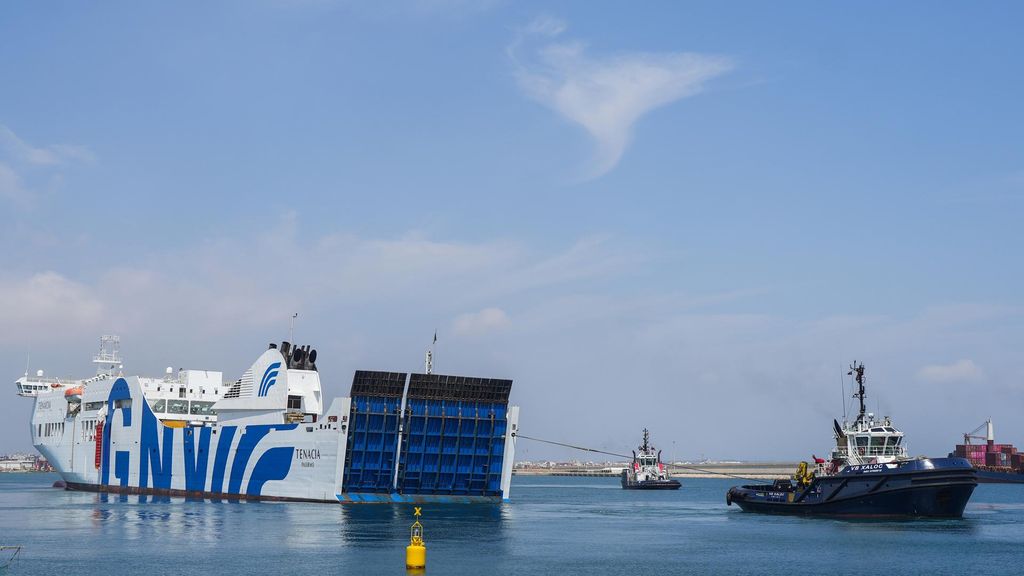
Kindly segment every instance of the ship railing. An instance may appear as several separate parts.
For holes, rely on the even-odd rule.
[[[857,455],[862,457],[869,456],[890,456],[895,457],[902,456],[905,452],[905,447],[901,445],[899,446],[880,446],[856,447],[852,453]],[[833,451],[833,456],[839,458],[847,458],[851,453],[847,448],[838,448]]]

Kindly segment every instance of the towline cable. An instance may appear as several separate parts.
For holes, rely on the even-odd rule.
[[[566,447],[582,451],[614,456],[632,460],[634,456],[609,452],[592,448],[585,447],[549,440],[532,437],[513,432],[512,435],[515,438],[520,438],[548,444]],[[704,469],[691,466],[669,464],[669,468],[683,469],[712,475],[721,476],[756,482],[761,482],[765,480],[747,477]]]

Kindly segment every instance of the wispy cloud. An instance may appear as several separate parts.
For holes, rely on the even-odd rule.
[[[984,375],[982,369],[969,359],[962,359],[951,364],[943,365],[939,364],[924,366],[918,371],[917,375],[920,380],[933,384],[964,383],[976,382],[982,379]]]
[[[454,333],[475,334],[497,330],[510,322],[507,313],[492,304],[524,293],[583,280],[592,280],[618,273],[624,265],[614,246],[588,239],[562,249],[538,254],[523,244],[508,242],[472,243],[443,241],[413,236],[393,238],[367,238],[350,235],[333,235],[311,239],[299,239],[294,215],[285,215],[278,224],[257,237],[212,239],[179,250],[148,254],[145,260],[106,269],[95,269],[89,278],[71,280],[60,274],[0,279],[0,296],[10,305],[0,308],[0,319],[18,319],[18,329],[0,333],[0,343],[45,336],[31,327],[49,325],[51,314],[70,314],[70,305],[89,313],[78,317],[94,331],[117,329],[126,333],[148,333],[153,325],[165,329],[219,334],[225,330],[258,329],[296,310],[354,314],[386,304],[391,307],[407,306],[409,310],[432,310],[431,315],[451,318]],[[303,271],[301,283],[296,283],[287,275],[271,275],[254,281],[251,270],[264,268],[267,261],[286,262],[289,269]],[[107,317],[92,313],[97,310],[116,310],[120,313]],[[22,306],[30,295],[38,305]]]
[[[4,198],[17,204],[23,204],[27,203],[29,196],[28,191],[23,187],[20,176],[13,168],[0,160],[0,198]]]
[[[35,146],[22,139],[7,126],[0,124],[0,197],[22,207],[30,205],[39,188],[52,185],[61,180],[61,169],[72,163],[95,163],[95,157],[87,148],[75,145],[59,144],[43,146]]]
[[[6,331],[11,334],[10,341],[17,342],[18,335],[45,334],[55,331],[74,332],[83,327],[93,330],[102,319],[104,306],[94,291],[88,286],[69,279],[57,272],[43,272],[24,278],[0,278],[0,314]]]
[[[481,335],[499,330],[507,326],[510,320],[506,312],[499,308],[490,307],[476,312],[462,314],[456,317],[453,323],[453,328],[456,334],[463,335]]]
[[[473,15],[487,11],[503,3],[505,0],[382,0],[375,2],[362,2],[351,0],[276,0],[273,4],[288,9],[313,10],[344,10],[351,13],[378,18],[385,17],[409,16],[413,17],[424,16],[461,17]]]
[[[566,29],[565,23],[555,18],[541,17],[518,32],[507,52],[514,66],[518,82],[524,93],[585,129],[594,141],[596,149],[589,175],[596,178],[616,167],[629,143],[634,125],[641,117],[653,110],[700,92],[709,80],[730,70],[734,63],[727,57],[684,52],[662,53],[629,52],[602,56],[589,55],[587,44],[579,41],[560,41]]]
[[[69,161],[78,161],[93,162],[96,157],[85,147],[76,145],[58,144],[40,147],[34,146],[20,138],[8,127],[0,124],[0,149],[9,157],[21,163],[37,166],[55,166],[63,164]]]

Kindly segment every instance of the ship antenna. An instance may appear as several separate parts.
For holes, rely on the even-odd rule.
[[[844,422],[848,421],[847,420],[847,406],[845,394],[845,380],[842,372],[840,369],[842,400],[843,411],[844,417]]]
[[[649,431],[645,428],[643,431],[643,444],[640,449],[644,452],[647,452],[648,450]]]
[[[294,327],[295,321],[299,313],[295,312],[291,317],[290,321],[289,336],[289,342],[294,343],[294,336],[293,338],[294,331]]]
[[[863,421],[866,411],[864,399],[866,395],[864,384],[865,379],[864,374],[865,369],[863,362],[858,364],[855,360],[851,365],[848,375],[855,375],[855,380],[858,385],[858,391],[852,396],[859,399],[859,420]]]
[[[426,353],[425,364],[425,371],[427,375],[432,374],[433,370],[434,358],[434,349],[436,345],[437,339],[437,330],[435,330],[432,342]]]
[[[120,356],[119,351],[120,338],[115,335],[103,335],[100,339],[100,350],[93,358],[93,362],[96,366],[96,375],[105,374],[113,376],[115,370],[123,367],[123,360]]]

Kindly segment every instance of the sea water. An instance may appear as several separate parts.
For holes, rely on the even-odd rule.
[[[962,520],[850,521],[757,515],[725,505],[725,493],[736,479],[686,479],[680,491],[622,491],[616,478],[514,477],[511,503],[472,505],[422,505],[429,575],[529,574],[534,575],[653,574],[902,574],[1024,574],[1024,485],[979,485]],[[0,544],[25,546],[9,575],[99,575],[304,574],[405,574],[404,553],[413,519],[413,505],[216,502],[72,492],[50,487],[57,476],[41,474],[0,474]]]

